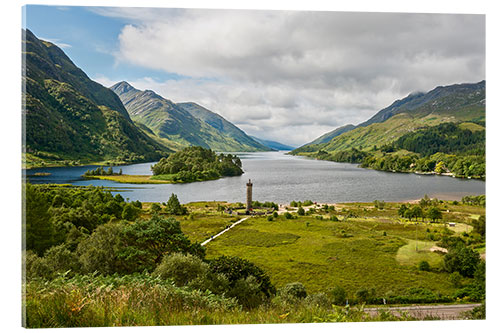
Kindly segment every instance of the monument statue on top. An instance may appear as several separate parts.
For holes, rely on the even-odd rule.
[[[247,194],[246,207],[246,211],[248,215],[252,209],[252,187],[253,185],[250,179],[249,178],[249,182],[246,184],[247,188]]]

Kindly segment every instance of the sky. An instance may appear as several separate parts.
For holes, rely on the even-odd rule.
[[[485,79],[485,15],[290,11],[268,11],[244,10],[44,6],[32,5],[26,7],[25,24],[38,38],[54,42],[92,79],[108,87],[123,80],[142,90],[149,89],[175,102],[195,102],[221,115],[251,135],[296,146],[300,146],[342,125],[361,123],[396,100],[418,91],[426,92],[440,85],[480,81]]]

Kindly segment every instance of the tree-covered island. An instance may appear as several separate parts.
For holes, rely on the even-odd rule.
[[[206,149],[198,146],[191,146],[163,158],[156,164],[151,166],[153,176],[145,175],[132,175],[122,174],[122,169],[116,174],[111,167],[106,170],[101,167],[94,170],[87,170],[82,177],[97,179],[110,180],[125,183],[184,183],[219,179],[226,176],[238,176],[243,174],[241,160],[235,155],[222,153],[218,154],[210,149]]]
[[[150,179],[171,180],[175,182],[189,182],[211,180],[217,179],[226,176],[238,176],[243,174],[241,161],[236,155],[228,154],[226,155],[222,153],[217,154],[210,149],[206,149],[198,146],[192,146],[170,155],[166,158],[162,158],[159,162],[151,167],[154,176]]]

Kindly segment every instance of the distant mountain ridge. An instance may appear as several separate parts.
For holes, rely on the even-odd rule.
[[[356,126],[346,125],[345,130],[341,134],[342,127],[325,134],[312,142],[296,149],[291,153],[295,154],[316,152],[320,150],[332,152],[346,150],[353,148],[364,150],[383,145],[393,142],[406,133],[445,122],[485,122],[485,80],[476,83],[455,84],[448,86],[439,86],[426,93],[415,93],[394,102],[389,106],[381,110],[368,120]],[[330,136],[331,140],[326,141]]]
[[[63,51],[52,43],[40,40],[29,30],[23,30],[23,79],[25,151],[26,166],[65,163],[84,163],[108,161],[115,163],[154,160],[166,155],[170,150],[155,141],[134,125],[127,111],[118,96],[109,89],[90,79],[81,69],[77,67]]]
[[[279,151],[281,150],[288,151],[295,149],[296,148],[276,141],[268,140],[263,139],[255,137],[256,136],[251,136],[253,139],[270,148],[271,149]]]
[[[189,146],[194,145],[219,151],[264,151],[269,149],[252,139],[240,129],[219,115],[195,103],[181,103],[177,104],[149,90],[142,91],[135,88],[123,80],[110,88],[119,96],[133,120],[150,128],[157,136],[177,143],[182,146]]]

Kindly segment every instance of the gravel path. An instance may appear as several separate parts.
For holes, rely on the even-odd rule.
[[[455,304],[453,305],[429,305],[415,306],[393,307],[388,307],[366,308],[363,310],[366,312],[375,315],[381,310],[390,311],[393,315],[399,316],[401,312],[405,312],[414,317],[419,319],[423,319],[427,316],[439,317],[439,318],[447,320],[448,319],[461,319],[461,314],[466,311],[469,311],[476,307],[482,304]]]
[[[202,246],[204,246],[211,241],[220,236],[232,228],[249,218],[251,216],[248,216],[241,219],[234,223],[229,227],[220,232],[214,236],[213,236],[201,243]]]

